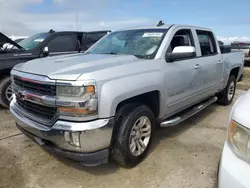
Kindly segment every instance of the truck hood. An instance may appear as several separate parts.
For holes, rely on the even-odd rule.
[[[135,63],[139,61],[144,61],[146,60],[136,58],[135,56],[129,55],[115,55],[93,54],[75,54],[73,55],[67,55],[54,57],[50,57],[32,60],[25,63],[16,65],[13,69],[24,72],[29,73],[46,76],[51,79],[64,80],[72,80],[72,81],[76,80],[83,74],[85,74],[119,66],[126,64]]]
[[[19,49],[23,51],[25,51],[25,49],[12,40],[2,33],[0,31],[0,46],[1,48],[4,44],[8,43],[11,44],[15,46]]]

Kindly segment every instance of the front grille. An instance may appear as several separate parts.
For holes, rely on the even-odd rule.
[[[41,94],[43,95],[54,96],[56,95],[56,86],[54,85],[50,85],[41,83],[34,81],[26,80],[18,77],[14,77],[14,84],[24,89],[27,89],[29,91]]]
[[[41,118],[45,120],[50,121],[55,117],[57,110],[58,109],[54,107],[50,107],[44,106],[20,99],[17,97],[16,96],[16,101],[19,106],[30,114],[34,115],[36,117]]]

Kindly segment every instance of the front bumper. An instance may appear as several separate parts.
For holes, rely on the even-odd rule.
[[[74,160],[79,161],[87,165],[96,165],[107,162],[109,153],[108,149],[110,145],[111,141],[114,122],[114,118],[102,119],[86,122],[71,122],[59,120],[55,122],[55,123],[52,127],[48,127],[31,120],[24,116],[18,109],[15,105],[15,101],[13,99],[10,105],[10,111],[16,123],[18,128],[26,135],[47,150],[61,155]],[[77,133],[80,146],[76,146],[67,140],[68,137],[65,137],[65,133]]]
[[[250,165],[235,155],[230,148],[227,143],[225,143],[221,159],[219,172],[218,181],[218,187],[221,188],[249,188],[250,186],[250,181],[249,177],[250,171]]]

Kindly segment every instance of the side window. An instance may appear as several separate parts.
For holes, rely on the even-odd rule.
[[[183,29],[178,31],[177,31],[173,37],[172,41],[171,42],[167,52],[170,53],[172,52],[175,47],[182,46],[195,46],[194,43],[193,36],[191,30],[187,29]]]
[[[73,51],[77,50],[77,37],[73,35],[60,35],[58,36],[57,36],[50,41],[49,40],[48,47],[50,52],[64,52]]]
[[[207,31],[203,31],[197,30],[196,32],[198,37],[201,50],[201,55],[204,56],[213,55],[219,53],[217,52],[216,43],[214,37],[212,33]]]
[[[89,48],[94,44],[100,39],[108,33],[106,32],[101,32],[99,33],[88,33],[87,35],[87,39],[86,44],[87,48]]]

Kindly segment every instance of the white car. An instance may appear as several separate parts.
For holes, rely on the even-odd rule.
[[[229,120],[229,125],[227,139],[225,143],[221,159],[218,180],[219,188],[250,188],[250,90],[238,99],[234,105],[231,112]]]

